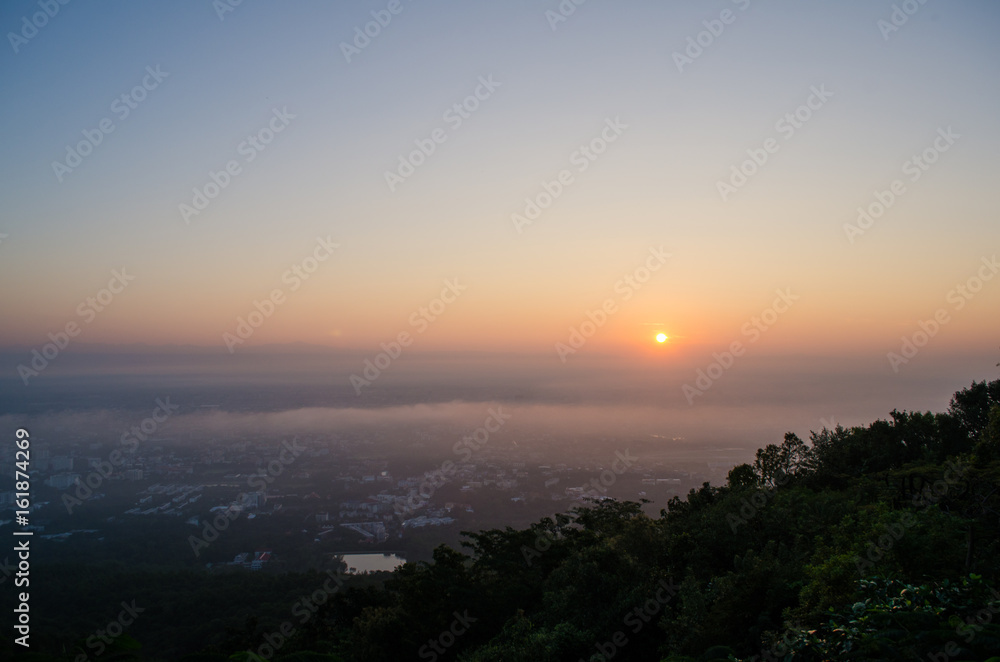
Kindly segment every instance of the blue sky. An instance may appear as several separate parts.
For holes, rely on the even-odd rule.
[[[442,2],[403,0],[389,24],[347,63],[341,48],[389,2],[243,2],[221,18],[211,2],[69,2],[14,53],[9,36],[0,63],[4,149],[0,157],[0,309],[0,345],[33,346],[73,316],[76,305],[106,282],[112,269],[127,265],[137,274],[135,286],[89,328],[83,341],[218,344],[222,333],[312,248],[317,236],[332,236],[343,248],[253,341],[302,341],[365,348],[395,334],[409,315],[454,276],[471,283],[468,297],[427,339],[427,346],[545,350],[653,246],[667,245],[676,259],[595,343],[628,347],[653,319],[695,342],[724,343],[776,287],[794,286],[812,296],[783,332],[788,345],[808,349],[817,336],[848,351],[863,345],[882,355],[900,333],[942,304],[947,291],[997,247],[995,181],[1000,109],[996,3],[928,1],[886,38],[877,21],[891,19],[893,2],[660,2],[589,0],[553,28],[545,12],[558,11],[559,2]],[[942,126],[963,136],[865,236],[849,244],[842,226],[900,175],[901,163],[930,145]],[[530,228],[517,234],[511,220],[613,117],[629,127]],[[978,296],[937,347],[989,347],[1000,285]],[[721,200],[716,183],[770,137],[781,147],[730,200]],[[233,158],[242,171],[202,213],[185,223],[178,208]],[[51,164],[108,117],[115,129],[60,183]],[[392,193],[384,174],[437,128],[448,138]],[[792,137],[784,138],[774,126],[822,85],[833,95]],[[283,108],[295,118],[251,163],[237,149]],[[500,84],[457,129],[449,128],[443,113],[472,94],[483,76]],[[111,110],[113,101],[141,84],[149,66],[169,74],[123,119]],[[680,72],[674,58],[725,12],[733,20]],[[0,6],[3,33],[22,30],[22,19],[40,11],[37,1]]]

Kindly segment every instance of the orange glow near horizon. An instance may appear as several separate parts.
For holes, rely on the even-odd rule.
[[[355,25],[366,13],[349,2],[240,11],[246,29],[302,35],[294,47],[264,60],[256,76],[189,77],[200,62],[219,62],[213,72],[250,71],[259,57],[253,36],[229,45],[209,38],[180,49],[169,29],[87,50],[94,31],[61,18],[49,42],[4,71],[11,89],[65,91],[71,102],[35,107],[7,94],[4,118],[22,130],[0,155],[7,176],[0,178],[0,347],[29,356],[73,328],[72,345],[188,345],[234,351],[296,343],[370,355],[408,333],[407,355],[428,352],[552,356],[560,343],[574,350],[571,360],[607,356],[673,367],[742,345],[748,357],[833,355],[864,358],[890,371],[887,354],[919,345],[921,357],[996,353],[1000,286],[998,206],[991,192],[1000,138],[995,119],[1000,94],[985,63],[1000,62],[993,5],[967,2],[941,13],[940,41],[896,35],[889,48],[872,25],[869,9],[817,4],[815,17],[761,2],[754,25],[680,73],[662,43],[682,44],[705,18],[698,3],[640,3],[643,21],[609,3],[593,7],[554,41],[546,21],[476,2],[469,30],[442,30],[440,11],[414,12],[411,39],[385,37],[353,67],[314,57],[300,17],[319,25]],[[160,52],[177,54],[176,72],[79,166],[54,168],[81,139],[93,134],[97,110],[135,83],[130,63]],[[539,63],[565,57],[568,44],[600,43],[611,35],[640,47],[577,50],[559,73],[559,94],[550,94],[552,71]],[[247,133],[262,130],[286,105],[291,124],[263,151],[240,152]],[[472,93],[494,71],[497,93],[475,92],[482,107],[455,123],[441,113]],[[800,59],[785,57],[789,42],[770,35],[813,35],[818,20],[825,26]],[[143,10],[166,21],[203,21],[198,9],[165,9],[155,2]],[[769,138],[782,147],[758,167],[752,157]],[[194,217],[183,210],[218,186],[221,191]],[[811,118],[789,134],[782,120],[800,111]],[[953,72],[927,92],[927,68]],[[128,273],[127,288],[107,290],[116,270]],[[831,98],[817,105],[812,88],[826,81]],[[742,58],[738,67],[723,66],[725,48]],[[512,34],[540,49],[510,49]],[[242,168],[237,176],[219,170],[232,159]],[[419,48],[424,32],[438,36]]]

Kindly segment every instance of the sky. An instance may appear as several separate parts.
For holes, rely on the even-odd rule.
[[[543,356],[554,366],[607,355],[637,367],[677,368],[673,397],[715,363],[760,361],[772,371],[797,357],[864,365],[860,372],[884,376],[962,368],[964,381],[988,376],[999,355],[998,205],[995,190],[1000,149],[1000,6],[991,1],[823,2],[588,0],[281,2],[10,2],[0,4],[0,131],[0,348],[30,362],[33,350],[68,339],[72,349],[94,345],[195,345],[235,354],[274,344],[307,343],[374,357],[383,352],[465,352]]]

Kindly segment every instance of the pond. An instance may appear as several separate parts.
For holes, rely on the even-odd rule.
[[[348,567],[347,574],[357,574],[366,572],[383,571],[391,571],[400,566],[406,562],[405,558],[401,557],[394,553],[344,553],[338,555],[343,557],[344,561]]]

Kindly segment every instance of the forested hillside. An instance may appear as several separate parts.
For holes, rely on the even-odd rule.
[[[529,662],[593,660],[1000,660],[1000,583],[1000,382],[978,382],[955,394],[946,413],[895,412],[865,427],[824,429],[804,441],[793,433],[757,451],[755,462],[734,467],[722,487],[708,484],[670,502],[657,519],[645,516],[639,503],[603,500],[526,528],[468,532],[462,551],[439,546],[431,563],[406,564],[384,583],[335,590],[305,619],[265,615],[217,642],[203,638],[205,624],[187,624],[181,617],[194,590],[178,585],[174,604],[150,604],[147,623],[183,643],[192,660],[254,659],[371,661],[438,660]],[[137,637],[142,648],[105,652],[101,659],[162,659],[157,637]],[[81,640],[78,647],[43,659],[94,659]],[[268,581],[304,584],[298,575]],[[219,591],[235,590],[216,577]]]

